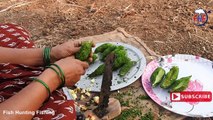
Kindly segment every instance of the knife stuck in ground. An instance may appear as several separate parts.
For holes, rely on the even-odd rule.
[[[115,55],[116,54],[112,53],[108,55],[105,62],[106,67],[105,68],[102,81],[100,96],[100,101],[98,107],[92,111],[100,118],[101,118],[109,112],[106,108],[108,107],[109,99],[110,93],[111,95],[110,88],[110,87],[112,84],[113,71],[112,68],[114,62],[115,56]]]

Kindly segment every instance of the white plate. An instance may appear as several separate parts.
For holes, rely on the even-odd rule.
[[[126,50],[127,48],[128,57],[132,59],[130,60],[137,61],[138,61],[136,65],[123,77],[118,76],[119,70],[113,72],[113,78],[112,82],[111,91],[117,90],[127,86],[129,85],[138,79],[142,74],[145,68],[146,64],[146,60],[142,52],[138,49],[130,45],[118,42],[108,42],[106,43],[111,43],[117,45],[121,45],[125,47]],[[91,82],[91,80],[88,76],[88,74],[92,73],[99,65],[103,63],[102,61],[96,60],[94,64],[90,65],[90,66],[87,70],[85,75],[81,77],[80,81],[75,85],[80,88],[86,89],[89,91],[100,92],[102,81],[103,74],[97,77],[93,78],[95,79],[95,83]],[[93,51],[99,46],[105,43],[98,43],[94,49],[93,47]]]
[[[168,91],[161,88],[159,86],[155,88],[152,88],[150,81],[150,77],[153,72],[156,68],[160,66],[162,67],[168,72],[171,67],[174,66],[178,66],[179,68],[179,72],[178,79],[182,77],[186,77],[187,76],[192,75],[188,88],[184,91],[209,91],[213,92],[213,62],[209,60],[197,56],[189,55],[178,54],[173,56],[172,55],[164,56],[161,59],[155,60],[149,63],[146,68],[142,77],[142,83],[143,87],[147,93],[152,99],[154,101],[161,106],[173,112],[183,115],[193,117],[212,117],[213,115],[213,101],[209,102],[198,102],[194,103],[184,102],[172,102],[170,101],[170,97]]]

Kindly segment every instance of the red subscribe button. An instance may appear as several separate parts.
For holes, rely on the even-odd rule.
[[[171,102],[211,102],[212,100],[212,92],[206,91],[186,91],[184,92],[174,92],[170,93],[170,98]]]

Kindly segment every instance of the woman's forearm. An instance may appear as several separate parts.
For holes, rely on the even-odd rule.
[[[23,64],[31,66],[38,66],[43,64],[43,56],[42,54],[43,50],[42,48],[32,49],[16,49],[0,47],[0,63],[6,63],[19,64]]]
[[[5,119],[15,120],[16,119],[22,119],[26,120],[28,119],[32,119],[33,116],[31,114],[21,115],[16,114],[15,115],[15,111],[35,111],[39,109],[47,97],[48,99],[48,92],[44,86],[41,83],[37,82],[33,82],[23,89],[18,93],[12,97],[0,104],[0,118]],[[60,83],[60,81],[58,77],[55,72],[50,69],[48,69],[46,70],[37,78],[43,80],[49,87],[52,93],[59,85]],[[14,114],[9,114],[5,113],[8,111],[13,111],[14,113]]]

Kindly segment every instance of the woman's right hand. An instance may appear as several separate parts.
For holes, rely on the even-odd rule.
[[[65,77],[65,86],[72,86],[80,80],[81,75],[84,75],[85,74],[85,70],[89,67],[89,64],[87,62],[83,62],[72,57],[69,57],[62,59],[54,63],[60,66],[59,67],[63,70]]]

